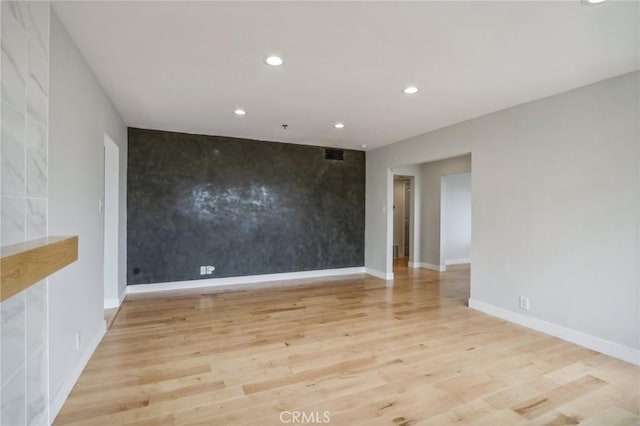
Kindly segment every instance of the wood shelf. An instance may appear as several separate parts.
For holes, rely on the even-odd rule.
[[[0,287],[0,301],[3,301],[36,283],[78,259],[78,236],[51,236],[3,247],[0,250],[0,272],[1,276]]]

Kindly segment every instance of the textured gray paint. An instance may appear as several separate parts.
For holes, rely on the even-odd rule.
[[[324,148],[319,147],[210,136],[195,135],[129,128],[128,177],[128,284],[135,284],[361,266],[364,262],[364,225],[365,153],[345,150],[344,161],[324,160]],[[200,265],[214,265],[217,271],[211,276],[200,276]]]

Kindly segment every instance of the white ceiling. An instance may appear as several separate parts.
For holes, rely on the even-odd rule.
[[[55,10],[129,126],[147,128],[359,149],[359,144],[368,144],[370,149],[474,117],[632,71],[639,68],[639,3],[610,1],[599,5],[585,5],[576,0],[561,2],[227,2],[84,1],[54,2]],[[286,63],[281,68],[271,68],[262,61],[270,54],[282,55]],[[401,92],[409,83],[420,87],[420,92],[412,97]],[[247,116],[239,117],[232,113],[236,107],[246,108]],[[345,129],[332,128],[337,120],[345,123]]]

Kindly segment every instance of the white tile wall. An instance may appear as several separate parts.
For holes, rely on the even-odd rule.
[[[46,343],[47,313],[48,287],[46,281],[42,281],[26,290],[26,303],[28,307],[26,315],[26,353],[33,354],[39,348]]]
[[[48,1],[4,1],[0,2],[0,158],[0,244],[4,246],[45,236],[48,224],[48,141],[49,37],[50,5]],[[49,425],[49,366],[48,353],[49,349],[47,315],[48,307],[48,281],[45,280],[0,303],[0,426]]]
[[[46,425],[48,422],[48,395],[47,391],[48,385],[48,376],[47,345],[43,344],[28,361],[26,367],[26,424],[30,425]]]
[[[2,400],[0,408],[1,412],[0,417],[1,425],[14,426],[26,425],[26,377],[25,366],[22,366],[10,379],[2,388]]]
[[[2,197],[1,214],[1,245],[7,245],[14,244],[25,240],[26,220],[26,204],[24,198],[10,197]]]
[[[37,2],[29,2],[27,13],[27,23],[29,30],[29,36],[36,40],[47,58],[49,55],[49,46],[50,16],[50,6],[48,1],[39,1]],[[49,68],[47,60],[47,73]],[[47,80],[47,87],[48,85],[48,78]]]
[[[26,222],[26,239],[30,240],[46,236],[47,232],[47,199],[38,199],[30,198],[27,199]]]
[[[47,198],[47,175],[48,170],[47,153],[47,139],[46,128],[29,118],[26,122],[26,193],[28,197]]]
[[[29,76],[27,83],[27,110],[31,118],[40,123],[46,126],[48,119],[47,115],[48,113],[48,95],[45,93],[43,88],[33,76]]]
[[[27,120],[26,141],[27,145],[26,161],[27,197],[47,198],[47,135],[45,127],[28,118]]]
[[[2,120],[2,142],[0,154],[2,158],[2,195],[25,196],[25,157],[26,153],[25,146],[25,117],[24,110],[19,110],[7,103],[3,101],[1,118]]]
[[[25,13],[26,3],[9,1],[2,1],[2,19],[1,23],[2,27],[1,47],[2,53],[1,75],[2,83],[2,100],[20,110],[25,106],[26,93],[27,59],[27,39]]]
[[[2,352],[1,367],[3,383],[2,384],[4,389],[7,383],[24,364],[26,359],[26,292],[22,292],[6,300],[0,304],[0,319],[2,326]]]

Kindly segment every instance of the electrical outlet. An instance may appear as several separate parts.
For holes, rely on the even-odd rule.
[[[75,335],[75,348],[77,352],[80,349],[81,337],[79,330]]]
[[[200,275],[212,275],[215,270],[215,267],[210,265],[200,266]]]
[[[529,301],[528,297],[522,296],[520,296],[519,299],[519,305],[520,309],[529,311],[530,307]]]

